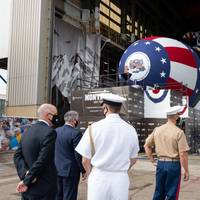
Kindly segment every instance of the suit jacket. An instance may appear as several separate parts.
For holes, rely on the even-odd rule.
[[[14,155],[14,160],[15,166],[17,170],[18,175],[23,182],[28,186],[28,190],[25,195],[39,195],[41,196],[47,194],[48,191],[56,188],[56,178],[57,174],[54,162],[55,142],[56,138],[56,132],[50,127],[45,123],[41,121],[39,121],[31,127],[22,137],[20,146]],[[36,178],[38,180],[34,183],[31,182]],[[27,172],[28,170],[28,174],[26,174]]]
[[[85,173],[84,167],[82,165],[82,159],[81,155],[76,152],[75,149],[80,140],[82,136],[82,134],[76,129],[70,126],[65,124],[65,125],[61,127],[56,129],[57,135],[55,149],[55,163],[57,170],[58,175],[61,176],[65,177],[74,176],[80,175],[80,172]]]

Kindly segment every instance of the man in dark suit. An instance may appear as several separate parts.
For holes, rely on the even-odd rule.
[[[51,128],[58,120],[57,111],[56,107],[50,104],[42,104],[38,110],[39,119],[22,137],[21,145],[14,155],[14,161],[17,171],[19,178],[20,176],[21,181],[16,188],[18,192],[21,192],[23,200],[54,200],[56,195],[56,176],[57,178],[56,168],[54,162],[54,158],[56,134],[55,130]]]
[[[66,124],[61,127],[56,129],[57,135],[55,149],[55,163],[57,170],[58,175],[57,180],[58,184],[57,185],[57,200],[76,200],[77,198],[78,186],[80,178],[80,171],[82,174],[83,179],[87,178],[86,177],[85,171],[82,165],[82,158],[75,150],[75,148],[79,142],[82,136],[82,134],[76,129],[74,128],[76,127],[78,123],[79,117],[78,113],[75,111],[68,111],[64,116],[65,123]]]

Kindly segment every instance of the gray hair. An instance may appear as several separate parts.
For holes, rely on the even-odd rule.
[[[38,114],[39,118],[42,117],[47,113],[51,113],[57,111],[56,107],[54,105],[45,103],[46,104],[42,104],[38,109]]]
[[[79,118],[79,113],[75,111],[71,110],[71,111],[66,112],[64,116],[65,123],[66,122],[68,122],[75,119],[76,120],[80,119]]]

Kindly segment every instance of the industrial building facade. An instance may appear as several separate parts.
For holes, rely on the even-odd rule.
[[[195,18],[188,9],[191,5],[184,1],[156,1],[153,5],[151,1],[129,0],[87,0],[83,1],[79,0],[38,0],[32,1],[18,0],[12,2],[11,14],[10,39],[8,62],[8,84],[7,107],[6,111],[8,116],[36,117],[36,112],[39,105],[45,102],[52,102],[58,107],[60,112],[64,112],[70,108],[70,92],[78,88],[88,89],[86,88],[115,86],[119,84],[117,72],[118,63],[123,52],[131,43],[138,39],[153,35],[162,35],[173,38],[180,39],[188,29],[193,30],[197,28]],[[53,70],[55,65],[61,67],[63,63],[71,68],[66,67],[64,72]],[[184,17],[183,12],[187,7],[188,13],[187,17]],[[187,23],[193,17],[193,23]],[[63,81],[61,81],[61,73],[63,77]],[[64,53],[66,49],[68,52]]]
[[[141,1],[139,0],[35,0],[33,1],[21,0],[12,1],[10,31],[10,37],[8,61],[8,90],[6,102],[6,112],[7,116],[16,116],[32,118],[37,117],[37,109],[42,103],[49,102],[55,104],[61,116],[72,107],[73,96],[78,91],[93,90],[96,88],[103,88],[123,86],[119,79],[118,68],[118,64],[121,57],[126,48],[136,40],[155,35],[168,37],[181,40],[183,35],[189,31],[197,31],[199,27],[198,22],[199,11],[195,11],[194,7],[199,8],[200,4],[196,0],[191,3],[185,0],[179,1],[172,1],[158,0],[153,3],[148,0]],[[142,116],[138,117],[138,113],[145,108],[134,107],[133,113],[137,111],[136,117],[130,122],[137,128],[142,148],[146,134],[152,131],[152,127],[160,124],[164,121],[157,121],[150,119],[143,121]],[[189,133],[188,137],[190,144],[194,143],[192,151],[197,152],[199,148],[198,144],[199,138],[198,132],[200,123],[197,119],[199,112],[189,111],[193,113],[194,122],[186,121],[186,128]],[[138,98],[141,103],[143,98]],[[138,103],[134,102],[134,106]]]

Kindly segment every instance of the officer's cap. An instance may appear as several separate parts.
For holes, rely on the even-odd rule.
[[[102,93],[104,94],[100,94],[100,98],[101,97],[103,101],[101,105],[105,104],[103,103],[113,106],[121,106],[124,101],[126,101],[126,100],[125,98],[115,94],[109,93]]]
[[[182,110],[182,106],[181,106],[177,105],[179,106],[174,106],[167,109],[166,112],[167,116],[178,114],[181,114]]]

